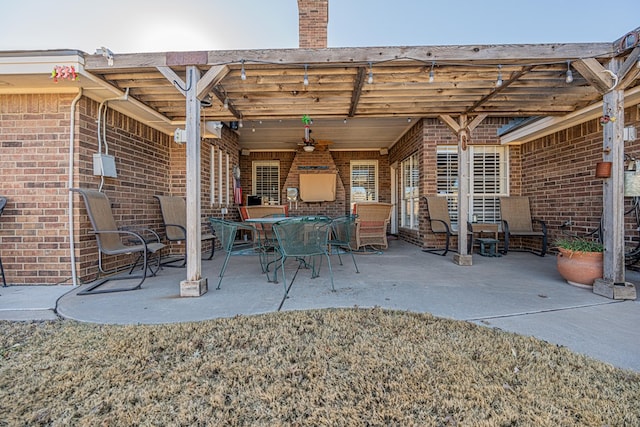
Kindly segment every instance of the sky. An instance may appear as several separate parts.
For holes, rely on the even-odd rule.
[[[115,53],[215,50],[298,48],[298,17],[297,0],[120,0],[99,1],[3,0],[0,9],[0,50],[28,50],[75,49],[90,53],[103,46]],[[435,45],[612,42],[640,26],[640,0],[618,0],[614,2],[585,0],[521,0],[517,1],[471,0],[446,1],[421,0],[329,0],[328,47],[402,46]]]

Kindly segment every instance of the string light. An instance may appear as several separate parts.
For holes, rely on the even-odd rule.
[[[501,87],[503,84],[502,73],[501,68],[502,70],[502,65],[498,65],[498,75],[497,80],[495,84],[496,87]]]
[[[373,63],[369,62],[369,71],[368,80],[368,84],[372,84],[373,83],[373,79],[372,64]]]
[[[223,104],[224,109],[228,109],[229,107],[229,101],[227,97],[225,97]]]
[[[244,59],[240,62],[242,62],[241,73],[241,80],[245,81],[247,77],[246,74],[245,68],[244,65],[245,61]]]
[[[434,70],[435,62],[434,60],[431,64],[431,68],[429,74],[429,83],[433,83],[434,81]]]
[[[567,61],[567,65],[566,80],[565,78],[566,83],[572,83],[573,81],[573,75],[571,69],[571,61],[569,60]]]
[[[308,65],[305,64],[305,70],[303,82],[304,86],[308,86],[309,84],[308,74],[307,73]]]
[[[243,127],[243,121],[241,118],[238,122],[238,127],[241,128]]]

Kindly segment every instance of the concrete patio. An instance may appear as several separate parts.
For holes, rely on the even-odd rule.
[[[7,287],[0,291],[0,319],[23,320],[40,317],[44,298],[60,317],[85,322],[112,324],[148,324],[184,322],[242,315],[246,316],[282,310],[298,310],[333,307],[374,307],[430,313],[437,316],[466,321],[535,337],[564,346],[618,367],[640,371],[640,303],[636,301],[615,301],[594,294],[589,290],[568,285],[557,273],[555,256],[539,257],[529,253],[513,252],[498,259],[474,255],[472,266],[458,266],[452,262],[452,254],[445,257],[424,253],[418,247],[393,239],[385,252],[355,255],[361,273],[356,274],[351,258],[343,256],[344,266],[339,264],[337,256],[332,256],[336,292],[332,292],[325,262],[319,278],[310,279],[310,270],[301,269],[295,277],[287,298],[283,300],[283,283],[268,283],[255,256],[235,256],[231,258],[220,290],[216,290],[219,269],[225,256],[218,252],[212,261],[202,261],[203,275],[209,279],[209,291],[201,297],[187,298],[179,297],[179,282],[185,278],[185,269],[164,267],[157,277],[148,278],[141,289],[129,292],[78,296],[79,287]],[[640,273],[629,271],[626,280],[640,284]],[[289,262],[286,279],[294,278],[296,263]],[[29,308],[39,297],[40,305]]]

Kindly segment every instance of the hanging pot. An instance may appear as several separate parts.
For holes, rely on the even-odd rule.
[[[609,178],[611,175],[612,162],[598,162],[596,165],[596,178]]]

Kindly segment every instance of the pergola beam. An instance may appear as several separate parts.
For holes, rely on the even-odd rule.
[[[352,95],[348,116],[353,117],[355,116],[359,100],[362,92],[362,88],[364,83],[364,78],[366,74],[366,67],[359,67],[357,72]]]
[[[607,93],[613,86],[614,82],[612,77],[602,65],[594,58],[588,58],[584,59],[581,59],[573,63],[573,67],[588,81],[590,85],[597,89],[602,94]]]

